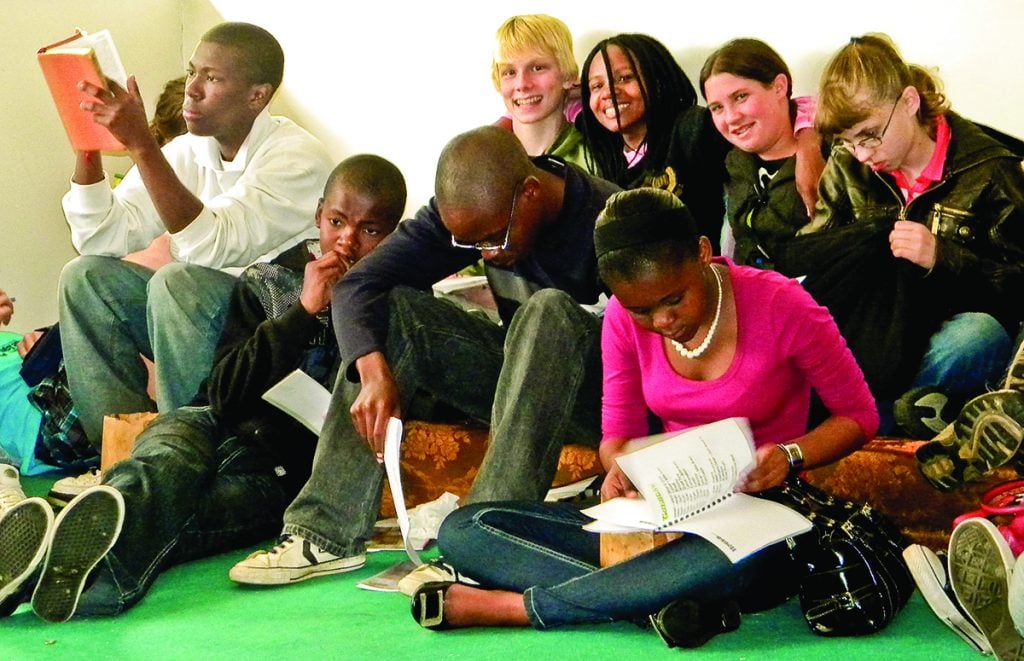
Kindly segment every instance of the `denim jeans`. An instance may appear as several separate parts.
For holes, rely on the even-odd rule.
[[[148,374],[139,354],[154,360],[156,373],[156,411],[167,412],[188,404],[211,369],[215,347],[221,331],[235,278],[218,270],[173,262],[155,271],[111,257],[81,256],[64,266],[59,283],[59,311],[63,353],[72,396],[88,439],[95,447],[100,448],[103,415],[154,410],[154,403],[147,394]]]
[[[643,618],[677,599],[686,598],[698,601],[740,598],[745,592],[766,588],[768,581],[796,583],[784,544],[770,546],[734,564],[711,543],[695,535],[686,535],[665,545],[607,568],[599,568],[599,535],[583,530],[581,526],[590,520],[571,504],[559,503],[498,502],[474,504],[454,511],[443,521],[437,540],[445,559],[461,573],[480,582],[483,587],[522,592],[527,614],[534,628],[545,629],[566,624],[596,623]]]
[[[259,449],[230,434],[208,407],[185,407],[158,417],[139,437],[130,458],[113,465],[104,475],[102,482],[120,491],[125,501],[125,522],[117,542],[97,568],[96,579],[82,596],[79,612],[84,615],[111,615],[130,607],[142,599],[160,572],[174,564],[253,544],[277,534],[284,509],[294,494],[276,474],[273,460]]]
[[[966,400],[980,394],[998,383],[1004,372],[1011,355],[1013,340],[1002,325],[990,314],[975,312],[958,313],[946,321],[931,337],[920,367],[911,385],[911,389],[923,386],[934,386],[943,390],[947,395]],[[892,413],[893,402],[878,401],[881,419],[879,434],[884,435],[892,432],[895,426]]]
[[[467,500],[541,500],[554,477],[562,445],[568,442],[596,445],[600,437],[600,321],[560,290],[539,290],[516,312],[507,332],[491,322],[423,292],[399,286],[390,293],[388,335],[385,353],[400,392],[402,412],[407,412],[415,394],[424,393],[492,426],[489,447]],[[348,414],[359,388],[340,377],[334,391],[325,424],[318,443],[310,479],[285,514],[284,533],[299,534],[332,553],[345,556],[362,553],[379,509],[383,471]]]

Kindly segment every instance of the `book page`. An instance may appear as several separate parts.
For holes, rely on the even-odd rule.
[[[262,399],[282,410],[290,415],[319,437],[330,403],[331,393],[319,383],[300,369],[296,369],[262,395]]]
[[[673,435],[666,439],[635,451],[619,456],[616,461],[642,495],[650,510],[649,519],[661,525],[677,521],[710,506],[731,494],[739,477],[755,463],[755,457],[751,432],[746,419],[730,418]]]
[[[667,532],[683,532],[695,534],[712,543],[734,563],[761,549],[784,539],[805,533],[813,528],[811,522],[799,513],[779,503],[742,493],[734,493],[731,497],[712,509],[698,513],[678,523],[661,529]]]
[[[85,34],[79,39],[72,43],[76,45],[85,45],[93,49],[98,63],[103,74],[114,81],[123,88],[127,88],[127,75],[111,35],[109,31],[105,29],[91,34]]]

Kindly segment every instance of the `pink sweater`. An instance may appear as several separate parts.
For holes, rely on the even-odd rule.
[[[869,439],[876,434],[880,417],[860,369],[826,308],[817,305],[800,284],[775,272],[739,266],[726,259],[716,258],[717,263],[727,263],[736,303],[738,331],[737,348],[731,365],[721,377],[707,381],[692,381],[677,374],[669,365],[661,335],[641,329],[613,296],[603,320],[602,353],[604,376],[602,423],[604,439],[634,438],[648,435],[646,408],[662,419],[666,431],[680,430],[734,416],[749,418],[757,446],[791,441],[806,432],[811,388],[815,389],[832,415],[854,419]]]

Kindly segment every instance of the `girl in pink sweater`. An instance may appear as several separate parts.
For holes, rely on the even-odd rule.
[[[612,196],[596,222],[595,245],[601,277],[614,293],[605,316],[602,340],[604,379],[602,460],[608,472],[602,487],[603,498],[635,494],[615,461],[628,439],[648,435],[648,409],[656,415],[666,430],[678,430],[734,416],[748,417],[755,437],[756,465],[737,488],[753,493],[779,485],[792,471],[827,464],[850,452],[876,433],[879,418],[862,374],[827,311],[815,303],[799,284],[778,274],[713,259],[709,240],[699,235],[688,211],[670,192],[638,188]],[[615,565],[600,568],[598,535],[581,529],[588,518],[566,503],[481,503],[455,510],[443,523],[438,540],[446,559],[463,575],[479,581],[480,587],[447,582],[427,583],[413,596],[413,617],[423,626],[434,629],[471,626],[532,626],[541,629],[567,624],[649,619],[668,644],[694,647],[739,625],[738,601],[763,607],[791,595],[797,579],[783,543],[771,545],[733,564],[710,542],[691,534]],[[811,388],[817,391],[831,415],[822,423],[807,431]]]

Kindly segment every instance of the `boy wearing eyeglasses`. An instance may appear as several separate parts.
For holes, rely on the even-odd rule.
[[[491,125],[457,136],[442,151],[437,170],[434,198],[346,276],[334,291],[334,306],[348,313],[334,317],[346,377],[361,384],[358,390],[336,386],[330,408],[351,413],[327,417],[310,479],[285,513],[282,543],[238,562],[229,574],[234,581],[257,584],[285,584],[358,567],[379,508],[383,471],[378,462],[389,416],[406,417],[416,394],[423,393],[491,426],[490,443],[467,500],[541,499],[550,485],[563,443],[586,443],[596,447],[600,437],[600,320],[580,304],[595,304],[605,289],[598,280],[593,242],[594,223],[607,198],[620,189],[552,156],[529,158],[521,142],[509,131]],[[432,297],[431,284],[482,258],[503,324],[499,325]]]

